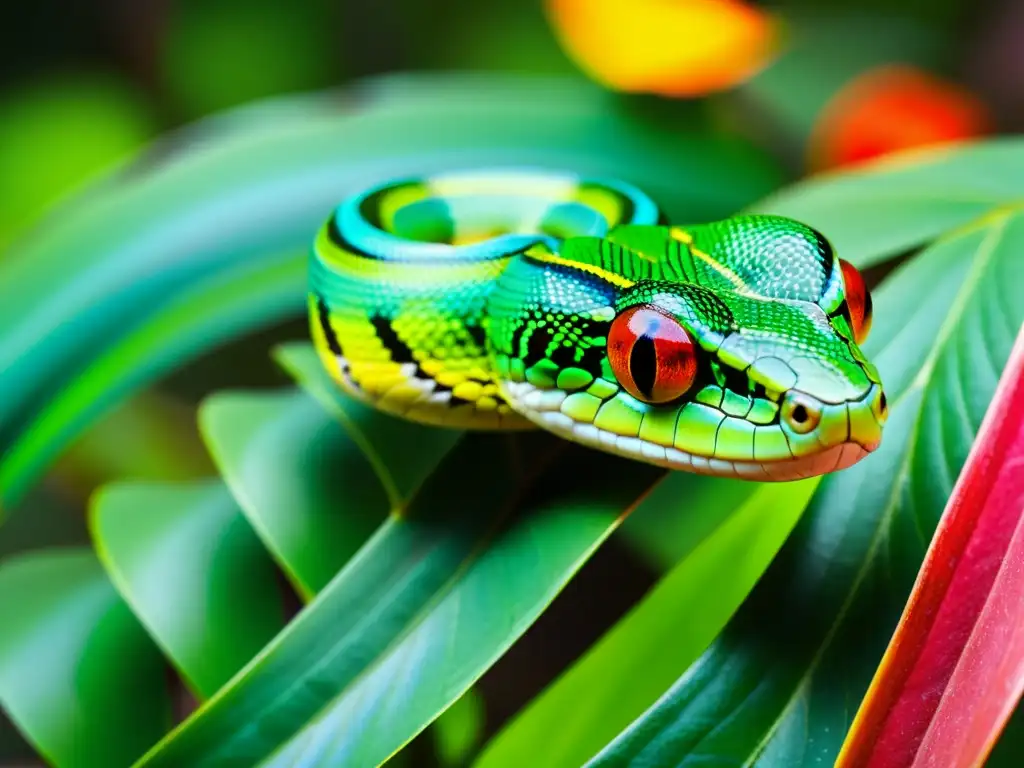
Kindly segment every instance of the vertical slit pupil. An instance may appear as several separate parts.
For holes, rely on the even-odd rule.
[[[637,390],[647,398],[651,398],[657,375],[657,358],[654,338],[648,333],[637,337],[630,352],[629,365],[629,371]]]

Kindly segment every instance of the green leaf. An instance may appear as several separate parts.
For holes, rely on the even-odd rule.
[[[795,217],[825,232],[842,257],[864,268],[910,249],[917,248],[940,235],[968,223],[1002,205],[1011,204],[1021,196],[1020,179],[1024,173],[1024,151],[1017,140],[997,139],[964,147],[915,150],[881,160],[841,174],[823,174],[787,188],[752,206],[759,212]]]
[[[714,639],[764,571],[803,511],[818,483],[817,479],[782,484],[755,484],[676,473],[656,487],[629,519],[647,518],[652,529],[665,517],[680,526],[665,535],[667,539],[679,534],[689,549],[655,588],[573,666],[533,702],[494,739],[474,766],[478,768],[531,765],[537,768],[580,765],[651,705]],[[717,509],[711,492],[723,489],[731,503],[744,490],[743,500]],[[690,518],[692,531],[681,530],[681,520]]]
[[[296,381],[332,415],[339,419],[352,440],[358,445],[373,466],[389,497],[393,510],[400,510],[436,468],[443,457],[463,434],[459,431],[422,425],[394,417],[365,405],[344,394],[326,372],[312,345],[307,342],[282,345],[275,352],[275,359]]]
[[[134,386],[141,386],[163,370],[149,358],[110,352],[116,346],[160,334],[145,329],[170,314],[181,323],[175,362],[180,365],[214,345],[302,307],[304,289],[296,288],[311,235],[343,196],[383,177],[470,166],[535,165],[624,178],[641,186],[661,201],[670,215],[691,220],[724,216],[773,188],[780,176],[774,167],[745,143],[707,135],[702,128],[662,130],[629,113],[618,99],[578,80],[497,76],[424,75],[371,81],[339,93],[296,97],[250,107],[212,119],[159,142],[141,158],[65,203],[0,263],[0,366],[6,385],[0,404],[0,473],[16,492],[94,415],[88,404],[114,384],[88,366],[101,356]],[[224,312],[236,320],[219,333],[205,333],[202,323],[190,324],[183,294],[230,283],[246,265],[269,265],[284,257],[280,268],[290,275],[278,289],[295,303],[264,300],[270,288],[249,285],[252,310]],[[157,360],[168,359],[156,344],[141,349]],[[34,432],[12,447],[29,425]],[[19,495],[8,490],[4,505]],[[111,405],[113,393],[100,399]]]
[[[824,479],[809,509],[766,574],[722,636],[655,705],[601,752],[592,765],[677,764],[689,761],[792,766],[832,763],[900,612],[928,540],[965,458],[1024,315],[1024,294],[1014,288],[1024,283],[1024,215],[1006,210],[945,237],[895,273],[876,295],[876,325],[865,351],[878,365],[890,397],[891,415],[880,450],[854,467]],[[884,187],[891,179],[884,173],[879,179]]]
[[[0,126],[0,253],[4,250],[14,235],[33,222],[53,202],[94,174],[131,154],[152,135],[156,126],[147,106],[144,93],[123,81],[95,73],[83,73],[77,68],[75,74],[47,78],[7,93],[0,108],[4,118]]]
[[[389,520],[347,566],[250,666],[150,753],[144,765],[250,765],[272,756],[270,764],[293,764],[301,754],[316,765],[371,765],[383,762],[461,696],[532,622],[616,524],[622,514],[662,475],[660,470],[571,446],[567,458],[536,479],[540,462],[565,445],[544,433],[512,436],[478,434],[462,439],[415,497],[405,516]]]
[[[352,437],[326,414],[319,404],[304,392],[289,390],[274,394],[220,393],[206,400],[200,410],[200,426],[219,470],[253,527],[303,598],[308,600],[326,585],[386,517],[391,504],[372,466]]]
[[[72,438],[120,400],[205,348],[228,339],[243,330],[266,324],[298,311],[304,300],[305,268],[299,261],[278,258],[263,264],[247,264],[182,291],[179,296],[89,363],[84,371],[48,403],[4,455],[0,467],[0,522],[4,507],[13,505]]]
[[[213,694],[269,641],[284,624],[284,611],[273,565],[245,518],[220,481],[194,485],[124,484],[104,488],[93,500],[91,524],[96,549],[110,577],[131,609],[182,674],[195,693],[203,699]]]
[[[740,480],[684,473],[673,473],[668,481],[660,485],[623,524],[616,534],[644,556],[648,563],[661,572],[667,571],[690,554],[724,525],[735,512],[749,502],[761,485]]]
[[[27,554],[3,561],[0,572],[0,700],[11,718],[48,761],[63,767],[126,766],[169,728],[171,713],[163,664],[159,653],[108,580],[95,556],[87,551],[69,549]]]
[[[480,742],[485,724],[485,701],[475,688],[471,688],[442,713],[434,723],[433,732],[438,760],[444,766],[462,766]]]

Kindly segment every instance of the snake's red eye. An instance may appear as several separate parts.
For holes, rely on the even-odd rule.
[[[840,259],[840,263],[845,287],[845,296],[855,340],[858,344],[862,344],[869,334],[872,322],[872,301],[861,274],[852,264]]]
[[[607,346],[610,365],[620,384],[633,396],[642,401],[655,404],[669,402],[684,394],[692,385],[697,373],[696,347],[692,337],[678,322],[650,306],[640,305],[624,310],[613,321],[608,335]]]

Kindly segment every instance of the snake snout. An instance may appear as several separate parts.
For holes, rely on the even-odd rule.
[[[873,384],[864,398],[848,405],[849,417],[850,441],[860,444],[866,451],[871,452],[877,448],[881,440],[882,427],[887,419],[888,415],[888,406],[884,392],[880,384]]]

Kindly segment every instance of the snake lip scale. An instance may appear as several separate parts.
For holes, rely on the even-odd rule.
[[[310,254],[310,330],[323,364],[344,391],[387,413],[437,426],[470,429],[544,429],[581,444],[673,469],[754,480],[789,480],[842,470],[877,448],[888,412],[880,377],[859,346],[871,328],[871,300],[858,271],[839,257],[823,234],[799,222],[778,216],[744,215],[706,224],[672,225],[649,196],[625,182],[538,169],[482,169],[387,181],[344,199],[317,234]]]

